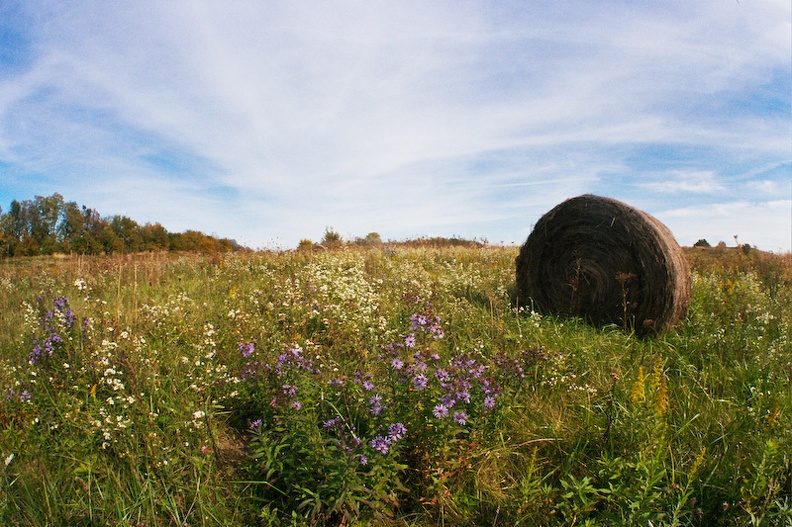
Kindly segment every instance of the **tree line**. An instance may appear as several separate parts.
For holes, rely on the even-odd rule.
[[[118,215],[103,218],[98,211],[72,201],[66,202],[60,194],[56,193],[48,197],[37,196],[32,200],[12,201],[9,210],[4,213],[0,207],[0,257],[47,255],[56,253],[79,254],[98,254],[131,253],[150,251],[185,251],[209,253],[238,251],[246,249],[233,240],[216,238],[191,229],[182,233],[170,233],[159,223],[141,225],[129,217]]]

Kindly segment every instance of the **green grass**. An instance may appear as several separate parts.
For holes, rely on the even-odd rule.
[[[0,525],[405,525],[655,525],[791,525],[792,521],[792,273],[789,257],[743,252],[690,252],[693,285],[691,313],[675,331],[643,340],[613,327],[595,329],[579,321],[539,315],[512,303],[516,247],[403,247],[392,250],[349,248],[335,251],[208,256],[154,254],[119,257],[0,260]]]

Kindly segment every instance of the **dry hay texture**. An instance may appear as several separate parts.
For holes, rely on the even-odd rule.
[[[580,317],[596,325],[616,324],[641,334],[663,331],[674,326],[687,315],[690,297],[690,277],[687,263],[681,249],[670,232],[660,221],[648,214],[614,199],[591,195],[582,195],[559,204],[541,218],[521,249],[516,261],[517,296],[521,305],[529,305],[541,312]]]

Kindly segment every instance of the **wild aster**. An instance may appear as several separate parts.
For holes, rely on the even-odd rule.
[[[465,425],[467,422],[467,416],[465,412],[461,411],[459,412],[454,412],[453,417],[454,421],[461,425]]]
[[[457,401],[452,395],[446,395],[442,397],[441,401],[442,405],[449,409],[454,407],[456,405]]]
[[[419,374],[414,377],[413,382],[414,388],[419,391],[424,391],[427,387],[427,377],[423,374]]]
[[[255,345],[252,341],[248,343],[239,343],[238,348],[244,358],[248,358],[254,353],[255,349]]]
[[[297,396],[298,390],[297,386],[289,385],[283,385],[282,389],[284,394],[285,395],[289,397],[293,397]]]
[[[370,391],[374,389],[375,385],[370,381],[367,380],[363,382],[363,386],[365,390]]]
[[[292,409],[296,410],[300,410],[302,408],[302,404],[298,401],[293,401],[291,405]]]
[[[368,459],[365,455],[361,454],[359,457],[359,461],[361,465],[365,465],[364,466],[368,464]]]
[[[485,396],[483,403],[484,407],[488,409],[490,409],[494,408],[496,403],[496,400],[495,396],[490,395],[486,397]]]
[[[389,435],[390,439],[394,442],[403,438],[407,434],[407,429],[405,425],[400,422],[398,422],[389,426]]]
[[[370,408],[368,412],[375,416],[380,414],[382,410],[382,406],[381,405],[382,399],[380,395],[375,395],[369,399],[369,404]]]
[[[411,333],[405,338],[405,345],[409,348],[413,348],[416,344],[416,340],[415,335]]]
[[[388,454],[391,443],[390,439],[386,437],[382,436],[377,436],[368,443],[375,450],[383,454]]]
[[[323,426],[326,428],[332,428],[336,426],[338,424],[342,422],[342,418],[340,417],[336,417],[329,420],[323,422]]]
[[[29,401],[32,397],[28,390],[24,390],[20,395],[20,401],[24,403],[25,402]]]
[[[252,421],[249,423],[249,427],[252,431],[258,428],[263,424],[263,420],[261,419],[257,419]]]
[[[439,404],[433,409],[433,413],[436,418],[441,419],[447,416],[448,414],[448,409],[445,405],[441,404]]]
[[[391,361],[391,365],[394,369],[399,370],[401,370],[404,366],[404,362],[397,358],[395,358]]]

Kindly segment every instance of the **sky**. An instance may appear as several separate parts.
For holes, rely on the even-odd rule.
[[[302,238],[319,242],[328,228],[350,241],[376,231],[385,240],[440,236],[487,240],[493,244],[522,244],[542,214],[567,198],[589,193],[616,198],[655,216],[687,247],[702,238],[711,243],[746,244],[774,252],[792,251],[792,6],[788,0],[468,1],[167,1],[3,0],[0,4],[0,206],[56,192],[105,216],[126,215],[141,224],[160,223],[173,233],[191,229],[236,240],[251,248],[294,248]]]

